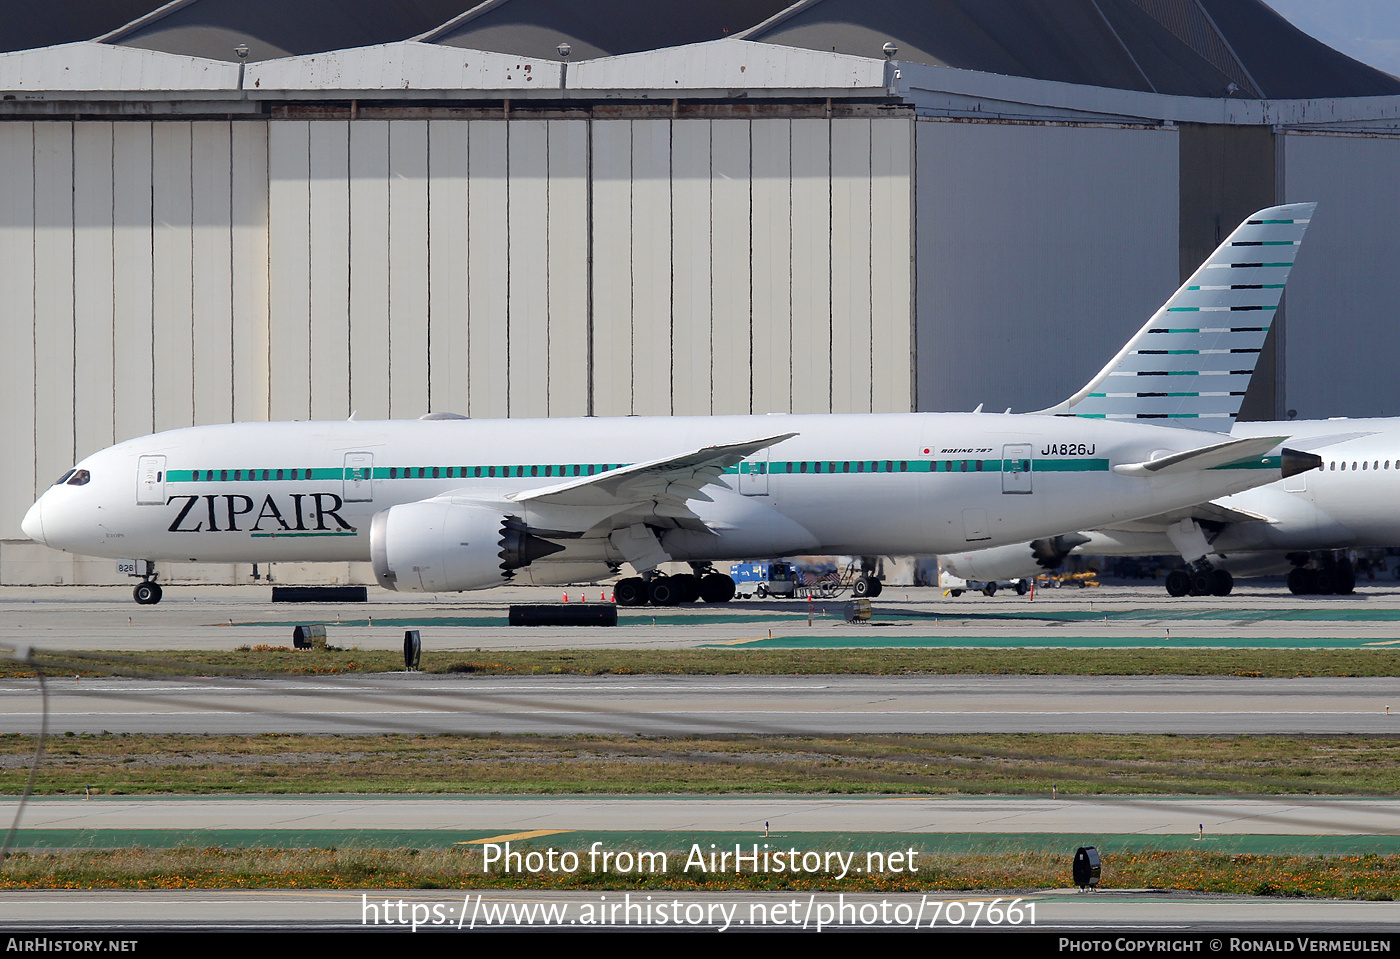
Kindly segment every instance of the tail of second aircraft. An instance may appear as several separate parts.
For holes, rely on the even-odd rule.
[[[1263,209],[1241,224],[1092,380],[1067,400],[1039,413],[1104,419],[1159,420],[1165,424],[1228,432],[1233,425],[1274,318],[1299,247],[1316,204],[1300,203]]]

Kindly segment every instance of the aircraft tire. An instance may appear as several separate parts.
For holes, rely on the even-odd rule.
[[[681,601],[682,591],[680,585],[674,582],[674,577],[661,576],[652,579],[647,588],[648,598],[653,605],[662,606],[669,606],[676,605]]]
[[[629,577],[618,581],[614,588],[614,596],[618,606],[641,606],[646,604],[648,595],[645,582],[640,577]]]
[[[143,581],[135,586],[133,590],[133,597],[136,603],[142,605],[153,605],[158,603],[162,600],[163,591],[157,583],[149,581]]]
[[[703,577],[700,582],[700,597],[704,602],[712,604],[729,602],[736,597],[736,584],[730,576],[718,573],[712,573]]]
[[[1349,595],[1354,593],[1356,580],[1354,567],[1349,560],[1345,560],[1337,565],[1336,570],[1335,592],[1340,595]]]
[[[1191,580],[1191,595],[1202,596],[1212,594],[1215,581],[1211,570],[1196,570],[1190,574]]]
[[[863,575],[856,578],[852,586],[852,595],[856,598],[865,598],[874,595],[873,580],[867,576]]]
[[[1187,595],[1191,590],[1191,578],[1187,570],[1175,569],[1167,574],[1165,586],[1169,595],[1177,598]]]
[[[1233,577],[1227,570],[1221,569],[1215,569],[1213,572],[1213,583],[1212,594],[1221,597],[1228,596],[1232,592],[1233,586]]]
[[[988,582],[983,591],[985,596],[992,597],[996,594],[998,588],[996,582]]]
[[[694,574],[678,574],[670,578],[678,590],[677,604],[692,603],[700,599],[700,578]]]
[[[878,579],[871,577],[871,587],[870,598],[876,598],[880,596],[883,590],[883,583]]]
[[[1323,595],[1333,595],[1336,591],[1337,576],[1335,568],[1325,566],[1313,572],[1313,592]]]
[[[1029,591],[1030,587],[1026,580],[1022,579],[1017,581],[1015,589],[1018,595],[1026,595]]]
[[[1312,571],[1302,567],[1295,567],[1288,575],[1287,584],[1290,592],[1296,595],[1307,595],[1312,593]]]

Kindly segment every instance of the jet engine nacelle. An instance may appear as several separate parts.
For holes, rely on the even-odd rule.
[[[1075,547],[1089,542],[1089,538],[1076,532],[1024,543],[940,557],[941,565],[961,579],[988,582],[1030,578],[1057,569]]]
[[[510,581],[513,571],[564,548],[532,534],[517,519],[489,506],[472,506],[432,500],[396,506],[374,515],[370,533],[372,565],[380,586],[395,591],[450,592],[486,588]]]

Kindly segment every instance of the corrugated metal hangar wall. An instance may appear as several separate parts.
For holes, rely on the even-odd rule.
[[[911,119],[765,119],[0,122],[0,307],[12,332],[3,359],[8,415],[0,434],[24,476],[4,486],[3,535],[11,538],[34,495],[78,458],[120,440],[163,429],[229,420],[408,417],[449,409],[476,417],[908,410],[911,406]]]

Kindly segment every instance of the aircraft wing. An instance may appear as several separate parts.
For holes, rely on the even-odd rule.
[[[1221,505],[1213,501],[1171,511],[1134,521],[1109,525],[1103,529],[1127,532],[1144,532],[1165,533],[1168,527],[1184,519],[1191,518],[1203,523],[1226,524],[1258,522],[1272,522],[1271,518],[1262,514]]]
[[[692,500],[711,501],[703,487],[717,483],[723,472],[754,453],[797,435],[792,432],[698,449],[550,486],[511,494],[506,498],[522,505],[547,511],[556,508],[605,517],[619,517],[618,527],[629,525],[638,514],[675,520],[677,525],[704,529],[687,504]]]

